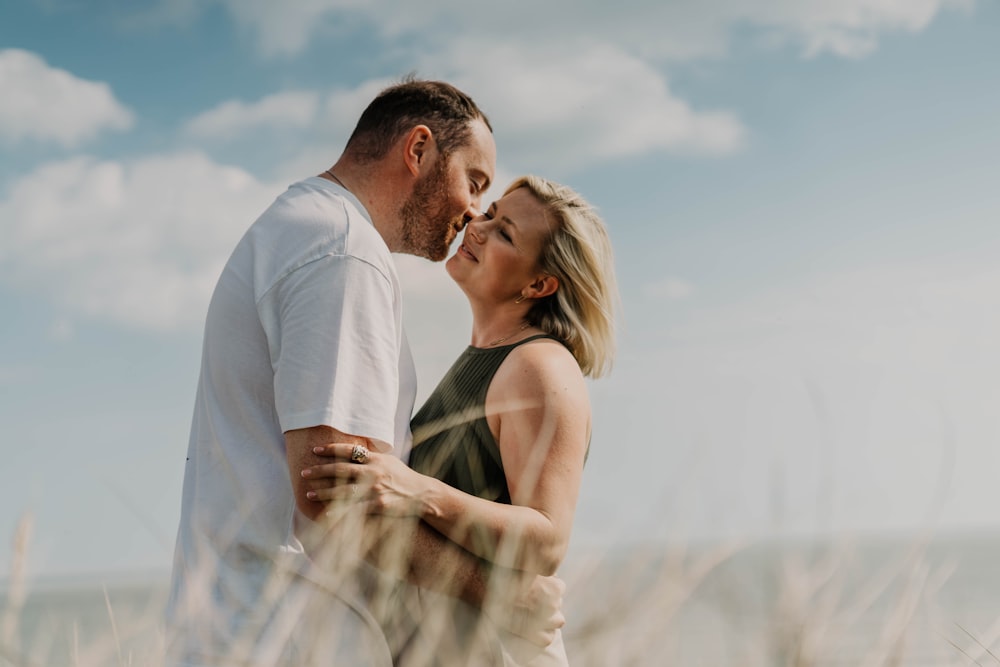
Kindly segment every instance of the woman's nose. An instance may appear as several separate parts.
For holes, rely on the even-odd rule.
[[[466,235],[470,236],[476,243],[481,243],[483,238],[483,230],[482,226],[485,219],[480,215],[468,221],[466,225]]]

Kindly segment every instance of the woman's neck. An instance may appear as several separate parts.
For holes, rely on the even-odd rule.
[[[499,312],[499,308],[494,307],[488,317],[478,316],[474,313],[472,330],[471,345],[480,348],[488,348],[516,342],[522,338],[531,327],[530,323],[527,319],[527,309],[510,309],[506,312]]]

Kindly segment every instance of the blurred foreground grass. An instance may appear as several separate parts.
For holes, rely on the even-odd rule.
[[[862,541],[758,543],[743,546],[701,545],[687,548],[641,547],[572,555],[560,574],[568,583],[565,638],[572,666],[644,665],[782,667],[1000,665],[1000,540],[990,534],[929,539],[869,538]],[[42,665],[156,667],[162,647],[161,612],[167,589],[167,573],[29,583],[24,578],[26,535],[15,540],[14,568],[0,592],[0,665],[23,667]]]

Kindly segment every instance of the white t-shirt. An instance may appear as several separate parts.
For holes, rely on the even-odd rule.
[[[310,178],[291,186],[250,227],[224,268],[213,295],[206,322],[202,363],[188,452],[170,602],[167,611],[169,665],[310,664],[302,648],[317,639],[297,635],[308,623],[331,634],[326,664],[353,664],[351,654],[365,655],[359,664],[379,664],[376,658],[387,659],[381,635],[356,592],[344,589],[332,592],[290,572],[307,572],[310,563],[293,529],[296,510],[284,449],[284,431],[322,425],[375,440],[381,447],[405,459],[410,447],[409,423],[417,381],[402,326],[401,295],[392,256],[361,203],[346,190],[324,179]],[[281,585],[269,591],[280,562]]]

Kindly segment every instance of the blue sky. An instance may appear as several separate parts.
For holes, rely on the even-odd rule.
[[[619,361],[611,377],[591,384],[596,429],[573,539],[577,549],[639,541],[996,528],[1000,379],[1000,188],[1000,7],[993,1],[779,0],[599,3],[422,3],[319,0],[279,6],[266,0],[121,3],[17,0],[4,6],[0,27],[0,410],[5,441],[0,480],[0,536],[12,534],[22,517],[32,522],[31,570],[34,575],[164,569],[169,567],[205,307],[217,273],[244,228],[288,183],[332,165],[360,110],[381,86],[411,71],[456,82],[473,94],[490,115],[497,133],[500,184],[529,171],[571,184],[602,209],[615,244],[623,306]],[[467,341],[469,320],[463,299],[438,265],[402,257],[408,324],[424,395]]]

